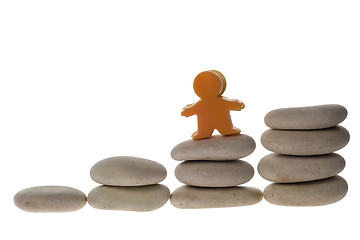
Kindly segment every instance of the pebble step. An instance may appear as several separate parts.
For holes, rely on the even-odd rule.
[[[18,192],[14,197],[14,202],[17,207],[25,211],[30,212],[70,212],[75,211],[80,209],[86,205],[87,199],[85,194],[79,190],[71,187],[63,186],[38,186],[25,189]]]
[[[334,152],[339,150],[346,146],[350,139],[350,133],[343,127],[338,125],[346,119],[348,113],[345,107],[335,104],[314,106],[278,109],[271,111],[265,116],[264,121],[267,126],[271,128],[265,131],[261,137],[261,142],[264,147],[273,153],[262,158],[258,164],[257,169],[260,175],[265,179],[274,183],[266,187],[264,191],[264,198],[270,203],[283,206],[320,206],[334,203],[342,199],[346,195],[348,188],[346,180],[337,175],[345,168],[346,162],[342,156]]]

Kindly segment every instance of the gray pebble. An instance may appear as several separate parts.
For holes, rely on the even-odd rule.
[[[185,209],[215,208],[236,207],[245,206],[255,204],[262,200],[262,193],[259,189],[251,187],[239,187],[217,188],[208,188],[194,187],[185,185],[180,187],[173,192],[170,199],[171,204],[176,208]]]
[[[25,189],[17,193],[14,197],[14,202],[17,207],[25,211],[32,212],[66,212],[75,211],[80,209],[86,205],[87,199],[85,194],[79,190],[71,187],[61,186],[38,186]]]
[[[269,202],[273,204],[285,206],[320,206],[334,203],[344,198],[348,190],[348,186],[346,181],[342,177],[338,176],[334,176],[326,179],[308,182],[298,183],[275,183],[271,184],[265,188],[264,193],[264,198]]]
[[[169,199],[170,195],[170,191],[166,186],[159,184],[146,186],[128,187],[104,186],[99,186],[90,191],[88,195],[88,201],[89,205],[95,208],[105,210],[115,210],[134,211],[143,212],[148,211],[152,211],[158,209],[164,205]]]
[[[194,186],[203,187],[230,187],[242,184],[247,182],[251,180],[254,175],[254,170],[252,166],[248,163],[244,161],[240,160],[234,160],[230,161],[186,161],[181,163],[176,167],[175,171],[175,175],[178,180],[183,183]]]
[[[250,136],[243,134],[238,135],[222,136],[217,135],[207,139],[197,140],[189,140],[181,143],[177,145],[172,149],[171,153],[171,157],[175,160],[183,161],[184,160],[215,160],[219,161],[224,160],[231,160],[243,158],[251,154],[255,149],[256,145],[254,140]]]
[[[318,155],[331,153],[340,149],[346,146],[350,139],[349,132],[345,128],[340,126],[330,128],[318,130],[276,130],[270,129],[264,132],[261,137],[261,142],[264,147],[269,150],[276,153],[292,155]]]
[[[156,184],[164,180],[167,176],[167,172],[164,166],[157,162],[146,159],[134,157],[122,156],[114,157],[108,158],[98,162],[91,168],[90,175],[93,180],[98,183],[111,186],[140,186]]]
[[[327,178],[334,176],[341,172],[345,166],[345,161],[343,157],[336,153],[314,156],[292,156],[272,153],[261,159],[257,168],[259,173],[263,178],[276,183],[285,183],[300,182],[316,180]]]
[[[306,107],[284,108],[271,111],[264,117],[265,124],[269,127],[273,129],[292,129],[296,130],[305,129],[319,129],[332,127],[337,125],[346,119],[347,115],[347,111],[345,107],[335,104],[330,104],[326,105],[322,105]]]

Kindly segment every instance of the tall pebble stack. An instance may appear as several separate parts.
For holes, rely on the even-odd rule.
[[[167,172],[164,166],[157,162],[141,158],[125,156],[107,158],[98,162],[91,168],[90,175],[94,181],[103,185],[97,187],[90,191],[88,195],[88,204],[96,209],[134,211],[143,212],[156,210],[164,205],[170,199],[170,192],[166,185],[158,184],[166,178]]]
[[[256,145],[254,140],[250,136],[243,134],[238,135],[226,136],[214,136],[208,139],[196,140],[189,140],[181,143],[174,147],[171,153],[172,159],[179,161],[183,161],[175,168],[175,175],[178,180],[185,184],[174,191],[170,198],[170,202],[174,207],[184,209],[210,208],[233,207],[255,204],[261,201],[262,197],[262,192],[258,189],[250,187],[240,187],[238,186],[251,180],[254,174],[254,170],[252,166],[245,161],[239,159],[250,155],[255,149]]]
[[[261,143],[267,149],[273,152],[261,159],[257,168],[260,175],[265,179],[274,182],[266,187],[264,191],[264,198],[269,202],[277,205],[290,206],[319,206],[334,203],[340,200],[346,195],[348,188],[347,182],[341,177],[337,175],[345,168],[345,161],[342,156],[334,152],[346,146],[350,139],[349,132],[343,127],[338,125],[347,118],[347,112],[346,108],[340,105],[333,104],[308,107],[286,108],[273,110],[266,115],[264,120],[266,125],[271,128],[264,132],[261,137]]]

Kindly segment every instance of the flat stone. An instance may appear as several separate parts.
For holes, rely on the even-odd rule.
[[[314,156],[292,156],[272,153],[261,159],[257,167],[259,173],[264,179],[278,183],[286,183],[310,181],[328,178],[336,175],[344,169],[345,165],[345,161],[343,157],[336,153]]]
[[[250,136],[243,134],[239,134],[237,135],[223,136],[217,135],[207,139],[197,140],[191,140],[185,141],[177,145],[172,149],[171,153],[171,157],[175,160],[183,161],[186,160],[214,160],[218,161],[225,160],[233,160],[243,158],[251,154],[255,149],[256,145],[254,140]]]
[[[114,157],[108,158],[98,162],[91,168],[90,175],[93,180],[98,183],[111,186],[142,186],[156,184],[162,181],[166,178],[167,172],[164,166],[157,162],[146,159],[134,157],[124,156],[120,156],[118,157]]]
[[[103,210],[113,210],[134,211],[143,212],[148,211],[152,211],[158,209],[164,205],[169,199],[170,195],[170,191],[166,186],[159,184],[147,186],[127,187],[105,186],[99,186],[90,191],[88,195],[88,201],[89,205],[95,208]]]
[[[264,147],[269,150],[276,153],[291,155],[318,155],[331,153],[340,149],[346,146],[350,139],[349,133],[344,127],[336,126],[331,128],[318,130],[275,130],[271,129],[267,130],[262,134],[261,138],[261,142]]]
[[[39,186],[35,187],[28,188],[18,192],[14,197],[14,202],[17,207],[25,211],[32,212],[69,212],[78,210],[85,206],[87,199],[85,194],[79,190],[71,187],[61,186]]]
[[[250,205],[258,203],[262,200],[262,193],[259,189],[251,187],[239,187],[217,188],[205,188],[189,186],[185,185],[180,187],[173,192],[170,199],[171,204],[176,208],[187,209],[214,208],[237,207]]]
[[[273,183],[267,186],[264,191],[264,198],[269,202],[273,204],[285,206],[319,206],[331,204],[336,202],[344,198],[348,190],[348,186],[346,181],[342,177],[338,176],[334,176],[326,179],[308,182],[296,183]]]
[[[323,105],[304,107],[286,108],[278,109],[271,111],[265,116],[264,121],[267,126],[273,129],[292,129],[296,130],[305,129],[316,129],[329,128],[337,125],[346,119],[347,115],[347,109],[341,105],[333,104],[329,104],[327,105]]]
[[[230,161],[186,161],[181,163],[176,167],[175,171],[175,175],[178,180],[183,183],[189,185],[201,187],[230,187],[239,185],[247,182],[251,180],[254,175],[254,170],[252,166],[248,163],[244,161],[240,160],[234,160]]]

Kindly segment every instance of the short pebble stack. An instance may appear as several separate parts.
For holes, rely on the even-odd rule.
[[[170,199],[170,192],[166,185],[158,184],[166,178],[167,172],[164,166],[157,162],[142,158],[123,156],[118,156],[105,159],[97,163],[91,168],[90,175],[95,182],[102,184],[89,192],[88,197],[88,201],[89,205],[97,209],[112,210],[139,211],[139,212],[152,211],[161,207]]]
[[[196,140],[190,140],[180,143],[172,149],[171,155],[174,160],[183,161],[175,168],[175,175],[178,180],[185,184],[174,191],[170,198],[170,202],[174,207],[184,209],[210,208],[233,207],[255,204],[262,200],[262,192],[258,189],[250,187],[240,187],[238,186],[251,180],[254,174],[254,170],[252,166],[245,161],[239,159],[250,155],[255,149],[256,145],[254,140],[250,136],[243,134],[238,135],[226,136],[214,136],[208,139]]]
[[[279,109],[269,112],[265,117],[265,124],[271,128],[263,133],[261,137],[261,143],[267,149],[274,152],[262,158],[257,167],[260,175],[265,179],[274,182],[265,188],[264,193],[264,198],[269,202],[277,205],[290,206],[317,206],[330,204],[339,201],[346,195],[348,188],[347,182],[341,177],[336,175],[345,168],[345,161],[343,157],[334,152],[346,146],[350,139],[349,133],[344,127],[337,125],[347,118],[347,109],[341,105],[331,104],[317,106]]]

